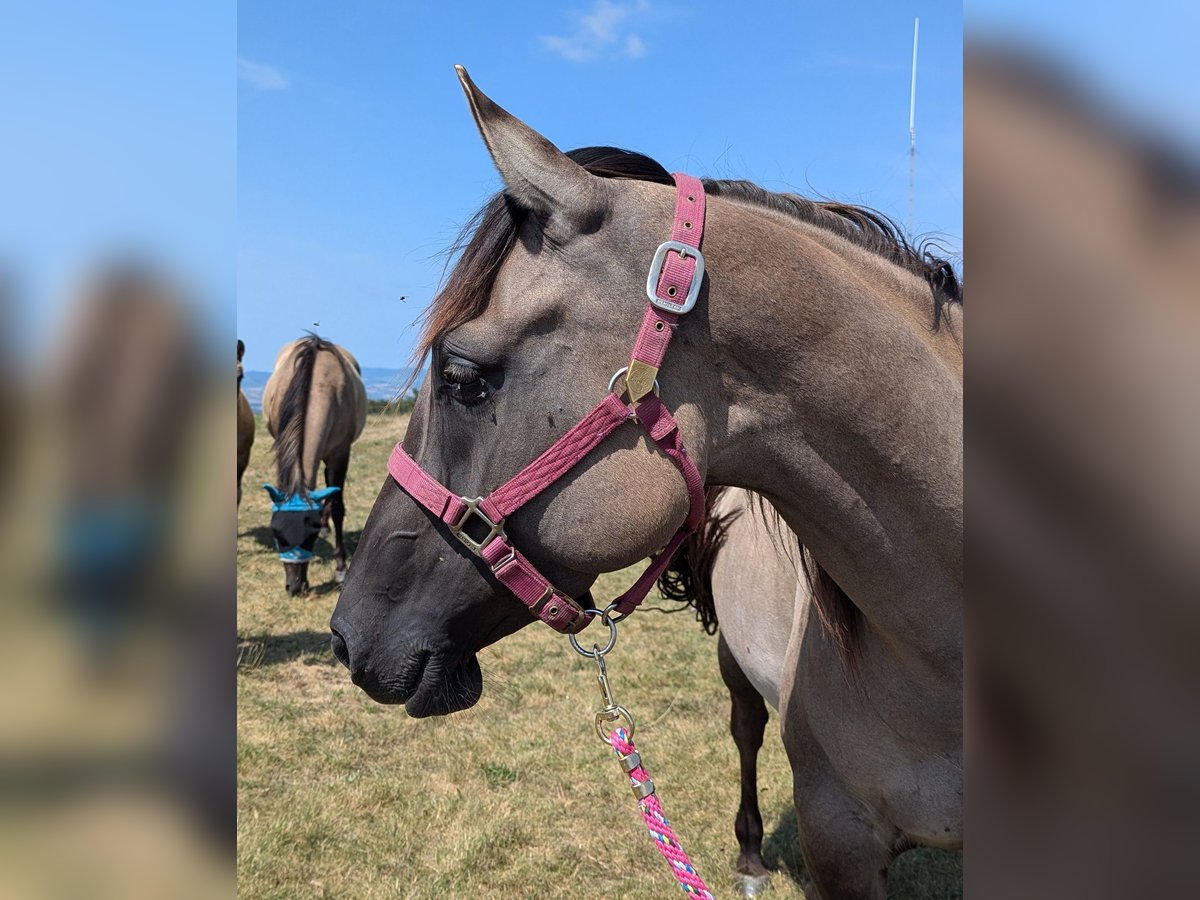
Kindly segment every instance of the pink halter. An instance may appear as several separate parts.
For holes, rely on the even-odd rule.
[[[679,316],[693,309],[705,274],[703,256],[699,249],[705,220],[705,195],[701,180],[682,173],[674,173],[677,195],[671,239],[658,247],[646,281],[649,304],[631,354],[630,365],[614,374],[607,395],[590,413],[513,478],[486,496],[470,499],[453,493],[432,477],[397,443],[387,465],[392,478],[417,502],[448,525],[455,537],[487,563],[493,575],[522,601],[536,617],[562,633],[574,634],[585,628],[594,615],[555,587],[511,544],[504,530],[505,519],[575,467],[585,456],[620,425],[635,419],[680,469],[689,491],[690,509],[684,523],[633,586],[612,604],[621,618],[634,610],[663,572],[684,540],[700,526],[706,508],[702,477],[685,450],[676,420],[658,397],[654,377],[663,360]],[[625,373],[628,403],[612,390],[621,375]]]

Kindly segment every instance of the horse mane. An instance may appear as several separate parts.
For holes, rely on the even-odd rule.
[[[963,305],[963,288],[951,262],[935,253],[936,244],[929,239],[913,244],[890,217],[866,207],[830,201],[816,201],[794,194],[770,192],[746,180],[702,180],[709,194],[775,211],[830,232],[889,261],[927,282],[931,297],[931,330],[938,330],[947,304]],[[488,305],[495,279],[529,213],[504,192],[497,193],[470,219],[448,252],[448,260],[459,257],[446,282],[422,317],[422,331],[414,355],[414,380],[424,358],[443,335],[483,314]],[[718,621],[711,597],[712,562],[731,520],[713,523],[707,517],[704,525],[682,551],[658,584],[666,597],[692,603],[703,628],[712,634]],[[856,658],[862,613],[806,548],[797,542],[801,570],[809,583],[819,621],[843,659],[852,666]],[[667,185],[674,184],[669,171],[644,154],[601,145],[568,151],[567,156],[598,177],[635,179]],[[763,501],[759,512],[788,535],[793,534]]]
[[[930,287],[933,301],[931,330],[939,328],[946,304],[963,304],[962,288],[951,262],[935,254],[936,240],[926,239],[914,244],[909,241],[895,222],[884,214],[866,207],[832,201],[816,201],[796,194],[772,192],[746,180],[704,180],[707,193],[779,212],[837,235],[895,264],[926,281]]]
[[[712,591],[712,572],[717,554],[725,542],[729,526],[741,514],[738,510],[714,516],[713,507],[728,488],[714,487],[707,490],[705,517],[699,529],[686,540],[668,567],[658,579],[658,588],[666,600],[691,605],[695,610],[697,620],[707,634],[715,634],[719,623]]]
[[[707,193],[775,211],[826,230],[895,264],[926,281],[932,293],[931,329],[938,330],[946,304],[963,304],[963,289],[951,261],[936,254],[937,243],[929,238],[913,245],[895,222],[880,212],[865,207],[830,201],[815,201],[796,194],[771,192],[746,180],[702,179]],[[422,317],[421,335],[414,353],[414,368],[418,368],[439,337],[479,316],[486,310],[496,277],[528,213],[503,191],[494,195],[472,216],[449,249],[447,259],[458,259],[435,299]],[[572,150],[565,154],[592,174],[605,178],[642,180],[672,186],[671,174],[649,156],[613,147],[599,146]]]
[[[304,446],[305,421],[315,362],[318,353],[324,350],[335,352],[335,345],[312,332],[308,332],[308,336],[297,343],[292,362],[292,374],[280,403],[276,438],[274,443],[279,487],[286,495],[307,497],[307,486],[302,465]]]

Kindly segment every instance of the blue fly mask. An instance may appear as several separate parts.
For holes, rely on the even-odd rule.
[[[313,558],[313,549],[321,527],[321,513],[323,500],[339,491],[340,487],[328,487],[306,494],[295,494],[288,496],[271,484],[262,485],[273,501],[271,524],[272,533],[281,559],[286,563],[298,563],[307,562]]]

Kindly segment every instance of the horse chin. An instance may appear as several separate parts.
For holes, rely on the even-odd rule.
[[[469,708],[479,701],[482,691],[482,675],[478,659],[474,654],[448,666],[445,657],[424,650],[411,654],[393,674],[378,677],[358,669],[352,669],[351,678],[373,701],[387,705],[404,705],[407,713],[415,718],[449,714]],[[347,663],[344,640],[335,631],[334,640],[334,654]],[[338,652],[339,642],[343,652]]]
[[[404,703],[406,712],[414,718],[446,715],[471,708],[481,697],[483,684],[481,669],[477,657],[473,654],[446,672],[435,661],[427,665],[415,690]]]
[[[283,560],[283,566],[285,577],[285,590],[289,596],[295,597],[308,595],[310,588],[307,576],[309,565],[308,561],[299,561]]]

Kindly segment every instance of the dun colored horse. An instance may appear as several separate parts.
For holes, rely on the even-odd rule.
[[[718,657],[721,673],[731,697],[730,730],[739,754],[741,793],[734,826],[740,849],[736,867],[736,886],[743,895],[751,898],[765,889],[770,875],[762,856],[763,824],[758,802],[757,761],[768,720],[767,704],[779,711],[798,688],[795,676],[788,678],[788,660],[803,656],[806,629],[822,627],[813,615],[813,587],[805,573],[815,571],[792,536],[771,508],[744,491],[716,489],[710,492],[709,513],[704,528],[686,545],[660,583],[666,597],[691,603],[706,631],[713,633],[719,622]],[[846,733],[865,733],[885,727],[892,714],[884,697],[870,719],[845,726]],[[869,749],[856,744],[852,753],[832,761],[835,768],[845,771],[870,768]],[[886,821],[889,812],[876,808],[873,814]]]
[[[242,361],[245,348],[244,342],[238,338],[237,343],[237,499],[239,506],[242,494],[242,479],[249,462],[251,450],[255,436],[255,419],[249,403],[241,388],[244,373]]]
[[[308,592],[307,567],[320,529],[332,520],[335,536],[335,582],[342,583],[347,569],[343,535],[344,505],[342,494],[349,465],[351,446],[365,428],[367,401],[359,364],[347,350],[312,334],[282,348],[263,393],[263,413],[268,430],[274,439],[278,486],[264,485],[273,502],[272,530],[285,567],[285,588],[293,596]],[[317,473],[324,462],[326,488],[316,490]]]
[[[706,484],[739,486],[764,495],[815,559],[813,603],[793,621],[779,700],[804,853],[817,897],[883,898],[887,866],[897,852],[912,845],[955,846],[962,841],[962,358],[958,284],[950,265],[910,247],[884,218],[867,210],[768,192],[746,182],[708,180],[702,250],[706,263],[696,305],[679,319],[667,361],[658,376],[661,401],[674,412],[685,445]],[[433,356],[403,445],[427,476],[472,498],[504,482],[594,409],[621,368],[646,314],[646,270],[673,223],[677,194],[666,171],[646,157],[605,147],[569,156],[483,95],[460,68],[468,103],[506,187],[483,211],[456,267],[430,311],[420,350]],[[334,652],[369,696],[419,716],[448,713],[474,705],[483,689],[477,651],[536,620],[439,518],[389,478],[376,500],[331,623]],[[509,539],[562,597],[585,598],[598,573],[630,566],[666,545],[691,508],[680,470],[639,427],[612,430],[574,467],[503,522]],[[779,624],[749,616],[746,625],[778,640]]]
[[[204,354],[183,288],[163,271],[140,260],[122,259],[104,263],[82,282],[52,364],[48,402],[58,458],[54,461],[56,522],[54,571],[71,620],[98,661],[114,653],[144,615],[174,590],[172,555],[185,517],[181,513],[187,488],[188,450],[196,438],[205,381]]]
[[[739,754],[740,800],[733,827],[740,847],[736,867],[736,888],[748,898],[766,889],[770,873],[762,856],[763,824],[758,802],[757,761],[768,720],[767,704],[778,711],[788,639],[797,607],[805,616],[812,601],[811,587],[801,576],[799,549],[792,544],[790,533],[773,518],[750,514],[750,494],[716,487],[709,491],[707,516],[703,528],[686,543],[658,584],[666,598],[688,603],[696,609],[698,619],[707,633],[718,633],[718,664],[731,701],[730,731]]]

